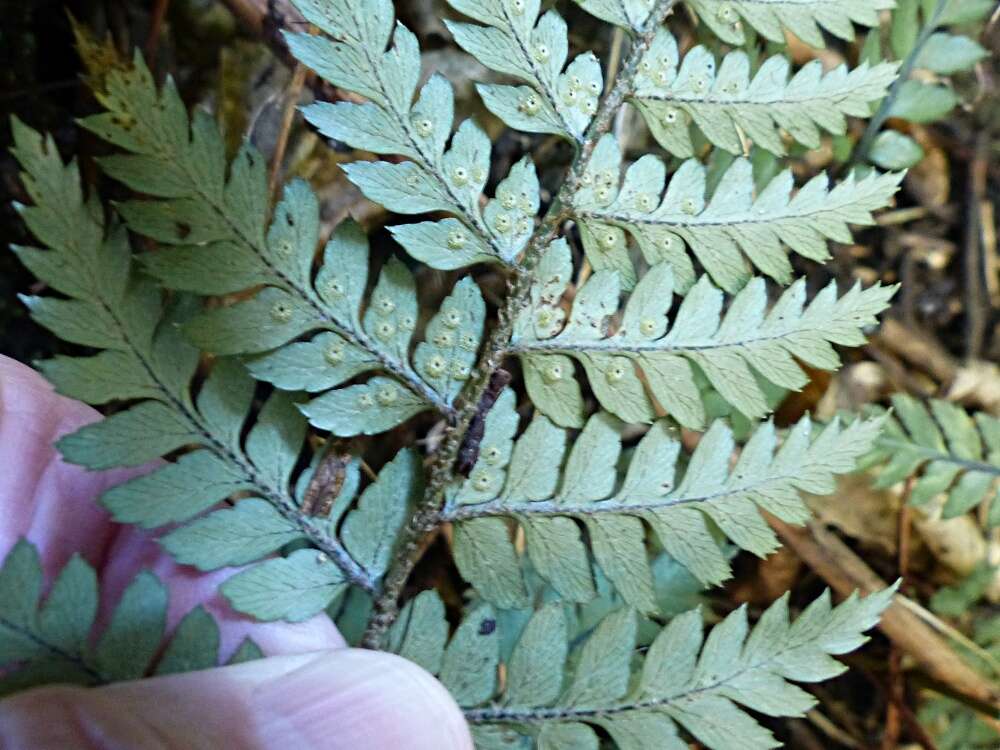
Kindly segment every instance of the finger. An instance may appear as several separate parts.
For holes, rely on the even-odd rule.
[[[20,537],[26,537],[38,547],[46,574],[52,577],[76,551],[98,566],[114,532],[107,515],[93,500],[108,487],[119,483],[132,474],[125,472],[90,473],[63,462],[53,444],[57,438],[99,418],[96,411],[80,403],[55,394],[41,376],[30,368],[9,358],[0,356],[0,465],[5,469],[0,474],[0,557],[5,556]]]
[[[115,685],[97,690],[64,687],[37,689],[0,703],[0,746],[14,750],[52,750],[70,747],[147,749],[177,746],[194,750],[224,747],[236,750],[397,750],[472,750],[471,736],[458,707],[439,682],[417,666],[391,654],[350,649],[315,654],[275,657],[231,667]]]

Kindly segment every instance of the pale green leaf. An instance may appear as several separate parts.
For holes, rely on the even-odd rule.
[[[293,521],[281,515],[266,501],[254,498],[239,501],[231,508],[218,510],[172,531],[159,541],[179,562],[207,571],[222,567],[243,565],[257,560],[302,536],[302,532]]]
[[[203,436],[195,432],[187,421],[165,404],[153,401],[144,401],[126,411],[119,412],[103,420],[87,426],[60,439],[57,444],[66,460],[93,469],[104,469],[120,466],[138,466],[185,445],[202,442]]]
[[[915,80],[908,80],[900,86],[897,96],[889,110],[889,116],[905,119],[915,123],[928,123],[939,119],[950,112],[959,102],[959,98],[951,88],[945,85],[926,84]]]
[[[441,668],[446,643],[448,639],[448,623],[445,617],[445,607],[440,597],[435,591],[423,591],[405,606],[389,631],[387,649],[414,662],[432,674],[437,674]]]
[[[414,356],[414,364],[424,378],[449,404],[455,399],[470,376],[475,363],[482,336],[485,316],[485,305],[479,288],[470,276],[457,283],[451,295],[444,300],[440,309],[427,325],[424,341],[417,346]]]
[[[419,460],[416,454],[409,450],[403,450],[381,470],[376,480],[365,489],[358,501],[357,507],[345,517],[341,534],[345,546],[352,556],[375,577],[381,576],[390,561],[394,545],[405,521],[413,511],[422,491]]]
[[[846,116],[868,117],[870,105],[885,96],[896,74],[897,64],[881,63],[870,67],[866,62],[850,71],[843,65],[825,72],[819,60],[810,62],[791,75],[789,59],[780,55],[763,59],[751,77],[751,61],[742,50],[728,53],[716,70],[715,57],[704,47],[694,47],[680,59],[677,44],[666,30],[661,30],[645,55],[636,84],[635,101],[655,138],[669,151],[682,158],[696,155],[689,131],[693,123],[712,144],[738,155],[744,153],[743,135],[758,146],[778,155],[786,153],[780,130],[810,148],[819,148],[822,131],[841,135],[846,132]]]
[[[318,428],[330,430],[334,435],[347,436],[362,434],[374,434],[388,430],[415,415],[430,408],[429,404],[390,378],[378,376],[362,384],[330,391],[300,407],[311,423]]]
[[[111,617],[110,624],[98,642],[94,654],[95,661],[102,674],[115,681],[141,678],[160,645],[166,623],[167,589],[151,572],[143,571],[138,574],[125,590]]]
[[[980,44],[969,37],[938,32],[931,35],[927,40],[916,59],[915,67],[927,69],[939,74],[948,75],[972,69],[977,62],[990,54]]]
[[[506,523],[497,517],[473,520],[456,525],[454,534],[453,551],[455,562],[464,579],[468,581],[489,601],[504,609],[523,607],[527,601],[527,594],[516,552],[510,539],[510,534]]]
[[[894,130],[887,130],[882,132],[874,139],[869,156],[872,162],[885,169],[906,169],[915,165],[924,157],[924,151],[921,146],[908,136]]]
[[[507,669],[506,700],[510,705],[519,706],[546,705],[554,701],[561,692],[568,647],[566,618],[561,604],[549,604],[536,612],[526,625],[511,656]]]
[[[499,656],[499,636],[496,626],[496,614],[490,605],[482,605],[466,616],[449,643],[443,657],[439,678],[460,706],[478,704],[490,698],[496,689],[497,677],[496,673]]]
[[[156,668],[155,673],[161,675],[206,669],[217,666],[220,640],[219,627],[214,618],[202,607],[198,606],[187,613],[177,626]]]
[[[234,609],[263,621],[280,620],[295,622],[306,620],[324,609],[346,586],[342,572],[324,553],[301,548],[285,558],[275,558],[241,571],[223,583],[220,590]]]

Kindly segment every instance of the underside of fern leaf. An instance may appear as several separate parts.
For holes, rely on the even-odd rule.
[[[749,26],[769,41],[782,42],[786,30],[811,46],[824,47],[820,26],[839,38],[850,40],[854,38],[853,23],[874,28],[879,23],[878,11],[895,7],[895,0],[688,0],[689,3],[715,35],[728,44],[742,44],[745,40],[745,27]]]
[[[808,418],[801,420],[781,441],[772,423],[761,425],[741,450],[738,462],[729,468],[735,445],[731,429],[720,420],[709,427],[681,473],[677,470],[681,447],[667,420],[656,421],[632,452],[622,479],[617,478],[622,451],[621,422],[604,412],[591,417],[575,440],[544,416],[536,416],[515,442],[518,420],[512,391],[503,393],[488,417],[479,459],[468,478],[452,488],[443,518],[455,523],[455,558],[459,569],[483,597],[501,607],[524,607],[527,594],[507,520],[513,520],[525,530],[525,545],[534,570],[567,601],[586,602],[596,595],[591,576],[591,555],[627,604],[647,613],[655,610],[645,538],[648,527],[666,551],[706,584],[716,584],[730,576],[727,560],[716,539],[716,529],[742,549],[764,557],[781,545],[757,510],[763,509],[790,523],[802,523],[810,517],[797,492],[828,494],[835,490],[834,475],[851,470],[857,458],[869,450],[882,428],[879,420],[857,421],[845,427],[834,421],[819,433]],[[584,528],[591,544],[584,545]]]
[[[854,288],[838,299],[832,284],[806,305],[804,280],[787,289],[768,312],[766,286],[760,277],[750,282],[732,299],[726,312],[722,312],[724,296],[705,276],[690,288],[671,325],[666,316],[672,304],[673,268],[668,262],[653,266],[632,291],[616,332],[609,331],[608,320],[618,312],[620,274],[610,270],[597,271],[577,291],[568,317],[559,304],[573,270],[566,242],[558,241],[549,248],[538,265],[539,279],[532,302],[517,321],[510,350],[520,355],[528,392],[537,408],[563,427],[581,427],[585,405],[574,374],[573,359],[581,363],[596,398],[605,408],[628,422],[649,422],[655,417],[657,403],[681,424],[698,429],[704,427],[704,411],[695,380],[695,369],[702,371],[721,396],[749,418],[760,418],[769,411],[758,378],[789,389],[803,388],[807,380],[796,359],[822,369],[837,369],[840,360],[830,344],[855,345],[863,343],[862,327],[872,324],[895,290],[891,287]]]
[[[539,187],[533,164],[527,160],[517,163],[497,186],[495,197],[480,206],[480,197],[490,169],[491,142],[481,127],[471,120],[462,122],[453,136],[454,96],[450,82],[440,76],[432,76],[417,92],[421,58],[415,36],[402,25],[394,25],[392,3],[379,1],[368,6],[347,0],[304,0],[296,4],[308,20],[333,39],[301,33],[286,35],[292,53],[333,85],[356,92],[370,100],[363,104],[345,102],[315,104],[305,109],[305,117],[325,135],[378,154],[400,154],[409,160],[395,165],[384,161],[354,163],[346,169],[349,178],[371,199],[400,214],[444,211],[456,217],[396,227],[392,233],[412,256],[436,268],[451,269],[484,260],[513,264],[530,236],[539,202]]]
[[[365,299],[369,262],[367,237],[353,224],[344,223],[327,243],[319,271],[313,276],[312,265],[319,234],[319,207],[313,191],[301,180],[288,184],[267,228],[266,179],[262,156],[246,145],[226,171],[218,128],[201,112],[190,123],[170,82],[157,92],[140,57],[131,70],[112,73],[102,96],[111,111],[84,120],[84,126],[133,153],[102,159],[104,169],[134,189],[164,199],[130,201],[118,207],[131,230],[176,247],[144,257],[144,268],[166,287],[203,294],[228,294],[263,284],[267,287],[247,301],[201,314],[186,324],[189,339],[200,348],[222,355],[270,353],[253,364],[254,374],[282,388],[320,391],[333,388],[363,372],[380,373],[363,384],[333,390],[301,407],[315,425],[343,436],[381,432],[424,410],[452,415],[457,391],[469,376],[482,336],[485,303],[471,278],[462,282],[427,329],[438,331],[410,356],[410,342],[419,320],[415,280],[405,264],[392,258],[381,270],[371,298]],[[132,105],[151,100],[156,106],[141,108]]]
[[[566,607],[556,602],[541,607],[522,628],[510,656],[501,655],[499,631],[486,624],[496,623],[496,612],[486,604],[472,609],[446,645],[447,629],[440,600],[428,592],[415,599],[393,636],[392,650],[418,658],[424,667],[437,674],[465,710],[479,748],[599,748],[598,730],[604,731],[623,749],[664,748],[682,750],[689,744],[680,737],[680,728],[711,748],[761,750],[780,746],[771,733],[748,714],[747,709],[769,716],[803,716],[816,700],[793,682],[815,683],[843,672],[846,667],[831,657],[848,652],[868,639],[862,633],[874,626],[892,598],[894,588],[861,599],[854,595],[834,608],[826,591],[792,622],[786,595],[773,604],[751,629],[745,607],[735,610],[704,636],[701,614],[696,610],[675,617],[656,636],[641,658],[636,652],[637,618],[635,611],[623,608],[608,615],[591,631],[579,635],[571,629]],[[495,675],[499,662],[506,667],[502,693]],[[483,679],[470,678],[468,664],[476,664]]]
[[[868,117],[870,104],[884,97],[896,76],[897,64],[862,65],[849,72],[844,64],[825,73],[819,59],[806,64],[790,77],[789,62],[782,54],[767,58],[750,76],[750,60],[742,50],[728,53],[716,71],[716,58],[703,46],[692,48],[680,59],[675,39],[663,29],[640,64],[641,72],[633,99],[655,138],[666,150],[682,158],[695,154],[689,130],[692,122],[712,144],[737,155],[746,149],[744,138],[779,156],[787,152],[779,131],[787,132],[795,141],[811,148],[819,148],[821,130],[834,134],[846,133],[846,116]]]
[[[858,180],[852,175],[830,189],[824,175],[818,175],[795,193],[791,170],[778,174],[758,193],[755,189],[751,165],[747,159],[736,159],[722,176],[711,196],[706,195],[707,169],[697,160],[686,160],[672,175],[664,193],[666,167],[656,156],[647,155],[630,165],[619,187],[622,152],[613,136],[605,136],[598,144],[574,201],[575,213],[581,223],[581,235],[588,259],[596,269],[617,269],[626,289],[635,284],[636,275],[626,247],[625,232],[634,238],[648,263],[667,262],[673,269],[679,292],[686,292],[696,280],[695,268],[686,248],[721,288],[734,293],[748,282],[752,266],[784,285],[792,279],[792,269],[784,246],[810,260],[826,261],[828,241],[851,242],[850,224],[872,224],[872,212],[887,205],[902,179],[902,173],[870,174]]]

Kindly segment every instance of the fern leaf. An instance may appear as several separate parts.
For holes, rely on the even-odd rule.
[[[629,167],[619,188],[622,149],[610,134],[600,140],[574,199],[574,211],[581,224],[581,234],[589,261],[596,270],[618,270],[625,290],[634,286],[636,275],[631,266],[625,239],[626,232],[635,239],[648,263],[668,262],[673,268],[679,292],[686,292],[695,282],[694,265],[685,250],[686,246],[721,288],[734,293],[751,277],[745,258],[757,269],[781,283],[789,283],[792,269],[782,245],[811,260],[822,261],[828,258],[827,241],[851,242],[850,224],[872,224],[872,212],[887,205],[897,189],[903,173],[870,174],[860,179],[853,174],[829,190],[824,174],[813,178],[793,195],[794,180],[790,170],[781,172],[756,197],[751,163],[740,157],[727,169],[710,198],[706,196],[706,168],[696,160],[685,161],[672,176],[664,194],[666,168],[658,158],[646,155]]]
[[[186,332],[200,348],[222,355],[253,354],[277,349],[253,367],[256,375],[283,388],[325,390],[365,372],[383,372],[378,382],[336,391],[303,408],[316,425],[343,435],[370,434],[388,429],[419,412],[436,409],[446,415],[453,413],[454,385],[478,347],[484,307],[475,286],[461,290],[463,324],[461,352],[418,370],[409,359],[409,345],[418,317],[415,282],[403,263],[392,260],[384,267],[362,317],[369,258],[367,239],[353,223],[343,223],[325,247],[321,268],[313,279],[312,266],[320,231],[318,200],[307,184],[298,179],[287,185],[268,229],[263,222],[268,210],[263,157],[246,145],[230,167],[228,182],[220,135],[208,116],[198,112],[190,122],[171,82],[157,92],[140,57],[132,70],[110,73],[102,99],[110,111],[83,121],[92,131],[132,152],[103,160],[104,169],[133,188],[166,199],[128,201],[118,207],[131,229],[174,247],[144,257],[145,268],[166,287],[204,294],[227,294],[263,284],[265,289],[250,299],[204,313],[187,324]],[[71,317],[71,312],[40,310],[39,315]],[[468,336],[477,336],[476,346],[469,349]],[[516,177],[523,182],[527,177],[515,168]],[[375,402],[387,408],[376,413]],[[310,334],[311,341],[295,341]]]
[[[513,128],[529,132],[553,133],[582,144],[585,132],[598,107],[598,98],[603,89],[602,72],[597,58],[590,52],[583,53],[566,65],[569,44],[566,21],[552,9],[537,19],[540,8],[537,2],[509,2],[505,0],[447,0],[453,8],[484,25],[444,21],[460,47],[489,68],[525,82],[527,86],[478,84],[477,88],[487,108]]]
[[[759,418],[769,411],[758,377],[785,388],[800,389],[808,381],[795,359],[823,369],[835,369],[840,361],[831,344],[856,345],[864,342],[862,328],[875,322],[875,315],[885,307],[896,288],[876,286],[863,291],[857,286],[838,299],[832,283],[806,305],[804,280],[794,283],[767,312],[767,292],[762,278],[753,279],[733,299],[723,315],[723,294],[704,277],[691,288],[669,326],[666,315],[672,303],[672,271],[668,264],[655,265],[641,280],[630,297],[617,332],[609,333],[607,321],[618,312],[619,283],[616,271],[597,271],[576,293],[567,323],[558,304],[570,274],[569,247],[561,240],[551,244],[539,266],[539,276],[549,288],[536,291],[532,306],[524,310],[512,335],[511,350],[521,356],[528,392],[538,409],[562,426],[578,427],[582,424],[583,402],[570,359],[581,363],[596,397],[604,408],[628,422],[650,422],[655,415],[654,400],[685,426],[700,429],[705,421],[692,367],[697,365],[721,396],[750,419]]]
[[[854,37],[853,23],[869,27],[878,27],[879,21],[878,12],[895,7],[895,0],[688,0],[689,5],[696,11],[700,19],[725,43],[742,46],[745,42],[744,23],[771,42],[785,42],[784,32],[788,31],[807,44],[821,48],[825,46],[820,26],[842,40],[852,41]]]
[[[839,675],[846,668],[832,657],[853,651],[868,639],[863,633],[875,626],[894,595],[895,586],[860,599],[856,593],[835,607],[827,590],[791,621],[787,594],[769,607],[751,629],[745,606],[731,613],[705,635],[700,612],[696,609],[677,616],[659,631],[641,657],[636,648],[637,620],[634,610],[620,609],[605,616],[592,630],[576,635],[565,605],[553,603],[538,609],[524,625],[507,634],[500,631],[509,621],[499,621],[493,609],[484,605],[471,609],[448,644],[436,641],[432,653],[423,652],[425,663],[443,665],[435,672],[465,710],[479,748],[598,748],[597,730],[604,731],[621,750],[683,750],[689,744],[680,737],[683,730],[712,750],[764,750],[781,745],[746,710],[773,716],[801,716],[814,705],[816,699],[793,683],[814,683]],[[422,616],[402,620],[393,632],[396,653],[413,653],[425,643],[417,626],[438,620],[438,628],[446,627],[438,594],[425,591],[418,599]],[[503,690],[497,695],[496,669],[499,661],[506,672]],[[497,646],[508,637],[517,639],[508,657]],[[452,658],[477,666],[478,670],[448,668]],[[479,677],[473,684],[469,672]]]
[[[864,462],[867,466],[880,465],[876,486],[887,487],[911,477],[917,477],[909,496],[911,503],[922,505],[942,494],[947,497],[942,510],[942,518],[952,518],[963,514],[980,504],[985,504],[990,527],[1000,524],[1000,420],[982,411],[971,415],[957,405],[939,400],[930,400],[928,405],[904,394],[897,394],[892,397],[893,412],[886,421],[886,426],[872,453]]]
[[[152,672],[159,674],[208,668],[219,663],[219,628],[213,617],[200,607],[193,609],[181,620],[159,658],[165,634],[168,596],[166,586],[148,571],[140,572],[125,589],[99,639],[92,639],[99,599],[99,585],[94,569],[78,555],[71,558],[59,573],[43,601],[43,572],[36,547],[23,539],[14,546],[0,567],[0,596],[5,604],[0,616],[0,665],[3,669],[0,694],[44,683],[57,682],[91,685],[134,679]]]
[[[107,491],[100,500],[118,521],[153,528],[168,524],[183,524],[165,536],[161,542],[182,561],[206,569],[255,562],[292,541],[305,539],[315,547],[312,569],[329,582],[330,597],[313,611],[321,609],[350,582],[371,590],[379,573],[357,563],[362,547],[341,544],[337,534],[338,515],[324,521],[299,512],[312,468],[293,486],[293,478],[307,429],[294,395],[275,390],[251,425],[247,425],[255,385],[241,364],[224,358],[217,360],[195,398],[190,387],[198,365],[198,352],[180,337],[178,325],[187,315],[183,303],[164,320],[158,293],[132,273],[127,241],[121,227],[105,228],[99,202],[82,198],[76,165],[63,166],[54,144],[15,120],[15,151],[34,205],[19,207],[33,233],[48,246],[43,249],[16,248],[16,252],[46,281],[71,299],[28,298],[33,316],[60,336],[86,329],[101,330],[104,351],[92,357],[58,357],[39,366],[61,393],[95,402],[134,401],[133,405],[61,439],[58,445],[66,460],[92,468],[142,464],[179,449],[186,451],[175,461]],[[232,507],[203,514],[236,493],[251,496]],[[345,483],[336,508],[351,502],[358,483]],[[73,305],[74,319],[52,314],[50,304]],[[61,281],[61,268],[74,267],[73,281]],[[304,609],[292,601],[289,612],[300,616]],[[253,568],[235,577],[231,582],[253,574]],[[269,569],[282,566],[271,560]]]
[[[746,148],[740,137],[744,134],[757,145],[779,156],[786,153],[778,128],[787,132],[795,141],[813,149],[820,147],[820,129],[836,135],[846,133],[846,116],[868,117],[871,104],[885,96],[899,65],[887,62],[872,66],[865,63],[849,72],[844,64],[824,74],[821,61],[815,60],[800,68],[789,81],[789,60],[781,54],[764,59],[751,80],[749,56],[741,50],[728,53],[716,72],[715,56],[704,46],[694,47],[680,60],[676,40],[665,30],[661,30],[640,64],[634,100],[658,143],[675,155],[687,158],[695,155],[689,129],[693,122],[711,143],[734,154],[742,154]]]
[[[536,416],[518,440],[513,442],[518,420],[512,392],[505,392],[488,415],[479,459],[466,480],[452,488],[443,517],[455,523],[454,555],[460,571],[482,596],[502,608],[525,607],[527,591],[506,520],[513,520],[524,528],[527,552],[535,571],[567,601],[586,602],[594,597],[590,555],[628,604],[644,612],[654,611],[651,574],[645,547],[645,527],[655,531],[664,549],[704,583],[715,584],[729,576],[729,566],[709,528],[713,524],[741,548],[764,557],[780,545],[757,511],[759,507],[791,523],[802,523],[809,517],[797,491],[825,494],[835,491],[834,475],[853,470],[857,458],[868,450],[878,435],[882,420],[827,425],[815,438],[811,421],[805,418],[789,431],[780,447],[774,425],[766,422],[750,437],[733,469],[729,465],[735,446],[732,430],[719,420],[709,428],[680,476],[677,467],[680,447],[665,419],[654,423],[633,452],[623,479],[617,479],[622,447],[621,422],[603,412],[590,418],[566,455],[567,433],[542,416]],[[589,546],[580,531],[586,528]]]
[[[304,108],[304,117],[326,136],[378,154],[399,154],[411,160],[398,164],[380,161],[355,163],[345,167],[345,172],[367,197],[394,212],[408,214],[442,210],[458,217],[393,227],[391,232],[413,257],[436,268],[450,270],[482,261],[514,265],[530,234],[539,205],[539,184],[530,160],[519,161],[497,188],[496,195],[481,208],[480,198],[490,170],[490,138],[471,120],[463,121],[453,135],[454,96],[450,82],[435,74],[418,90],[420,59],[416,37],[401,24],[393,25],[393,8],[390,0],[379,0],[362,5],[347,1],[295,0],[304,16],[332,39],[301,33],[285,34],[292,54],[334,85],[363,95],[369,102],[317,103]]]

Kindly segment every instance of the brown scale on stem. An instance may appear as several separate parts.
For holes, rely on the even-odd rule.
[[[510,383],[512,376],[510,372],[502,368],[498,368],[492,373],[485,391],[481,396],[463,439],[458,453],[457,470],[464,476],[468,476],[478,459],[481,442],[484,436],[486,417],[496,402],[504,388]]]

